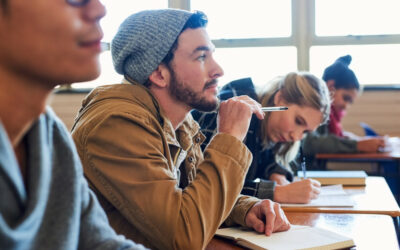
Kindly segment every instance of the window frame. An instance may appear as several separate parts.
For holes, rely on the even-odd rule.
[[[379,35],[335,36],[317,36],[315,32],[315,0],[291,0],[292,29],[292,33],[290,37],[274,38],[260,38],[238,39],[223,39],[211,40],[217,48],[257,47],[295,46],[297,50],[297,69],[300,71],[310,71],[310,50],[312,46],[352,45],[394,44],[400,44],[400,34],[388,35]],[[187,10],[191,11],[191,0],[168,0],[168,7]],[[378,84],[371,84],[364,87],[373,89],[380,88],[386,85]],[[400,87],[400,83],[388,85],[396,89]],[[61,89],[72,89],[69,84]],[[105,42],[105,47],[109,49],[109,44]]]

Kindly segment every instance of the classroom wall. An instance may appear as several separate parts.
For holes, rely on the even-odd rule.
[[[359,125],[360,120],[372,126],[375,130],[381,134],[387,134],[393,136],[400,136],[400,90],[393,90],[389,91],[364,91],[360,97],[356,99],[355,103],[349,108],[348,115],[344,118],[343,125],[344,129],[359,135],[363,135],[363,131]],[[87,94],[67,94],[53,94],[50,99],[49,103],[57,114],[65,123],[68,129],[71,129],[75,117],[81,105],[81,101]]]
[[[400,90],[396,90],[372,91],[368,90],[363,92],[356,100],[349,110],[343,121],[343,128],[358,135],[365,135],[359,124],[362,121],[368,124],[381,135],[400,136]]]
[[[50,98],[49,100],[49,104],[65,124],[70,131],[74,123],[74,120],[77,114],[79,109],[81,106],[82,101],[87,94],[72,94],[68,93],[68,94],[63,93],[61,94],[56,93],[58,94],[53,93]]]

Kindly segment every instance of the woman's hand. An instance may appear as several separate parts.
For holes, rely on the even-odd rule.
[[[312,179],[306,179],[304,180],[296,181],[286,185],[276,185],[274,193],[274,201],[281,203],[301,203],[305,204],[310,202],[312,199],[316,199],[319,196],[321,184],[317,181]]]
[[[385,147],[385,139],[382,137],[378,137],[376,138],[371,138],[359,140],[357,143],[357,150],[364,153],[373,153],[381,151],[379,150]]]
[[[291,183],[286,179],[286,176],[281,174],[274,173],[270,175],[270,180],[274,181],[279,185],[286,185]]]

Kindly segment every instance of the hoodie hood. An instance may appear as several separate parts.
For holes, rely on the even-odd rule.
[[[124,83],[120,84],[117,84],[100,86],[94,89],[86,96],[82,102],[82,105],[75,120],[75,123],[72,129],[72,131],[80,120],[90,109],[98,107],[100,105],[107,107],[114,107],[119,105],[127,105],[130,103],[134,103],[140,106],[149,111],[162,123],[162,118],[160,115],[161,110],[159,105],[157,101],[148,89],[142,85],[137,83]],[[107,104],[106,106],[103,104]],[[123,107],[121,106],[121,110]]]

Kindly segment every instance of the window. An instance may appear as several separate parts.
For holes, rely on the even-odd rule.
[[[249,0],[245,1],[237,0],[191,0],[191,10],[200,10],[206,13],[209,18],[208,30],[209,34],[212,39],[255,38],[278,37],[287,37],[291,36],[291,5],[290,0]]]
[[[220,78],[219,83],[220,86],[238,78],[251,77],[256,85],[262,85],[278,75],[297,70],[297,52],[291,38],[292,34],[291,0],[251,0],[247,1],[231,0],[191,0],[191,10],[201,10],[207,14],[209,21],[207,29],[217,48],[215,55],[216,60],[224,70],[224,76]]]
[[[377,35],[400,34],[400,17],[398,13],[400,9],[400,1],[396,0],[316,0],[315,3],[316,14],[315,12],[316,34],[318,36],[327,36],[368,35]]]
[[[126,18],[130,15],[141,10],[167,8],[168,6],[168,0],[135,1],[133,0],[105,0],[101,2],[105,5],[107,12],[106,16],[101,20],[101,24],[104,34],[103,43],[110,43],[117,31],[119,26],[123,21]],[[115,72],[113,65],[110,51],[106,50],[100,54],[101,75],[96,79],[89,82],[76,84],[72,84],[72,87],[77,88],[92,88],[101,85],[118,83],[122,81],[122,76]]]
[[[353,61],[350,65],[363,85],[400,84],[400,78],[396,72],[400,64],[400,16],[397,12],[400,8],[400,1],[396,0],[307,0],[303,1],[293,0],[250,0],[246,1],[234,0],[160,0],[145,1],[119,0],[105,1],[108,13],[102,22],[105,35],[104,42],[110,42],[121,22],[129,15],[140,10],[170,7],[204,11],[209,18],[208,32],[216,47],[215,57],[226,73],[220,80],[220,85],[242,77],[252,77],[256,84],[263,84],[274,77],[294,70],[309,71],[320,78],[325,67],[333,63],[338,57],[348,54],[352,55]],[[123,78],[115,72],[112,65],[110,51],[101,54],[102,74],[97,80],[76,87],[93,87],[101,84],[118,83]]]
[[[331,64],[339,57],[348,54],[352,55],[353,60],[350,66],[354,71],[362,85],[389,85],[400,84],[400,78],[396,72],[400,64],[400,25],[400,17],[397,12],[400,8],[400,1],[396,0],[315,0],[315,33],[313,36],[309,54],[310,71],[321,77],[324,67]],[[313,19],[309,21],[313,24]],[[312,5],[314,1],[310,1]]]
[[[400,83],[400,75],[397,73],[400,66],[400,44],[386,44],[384,45],[347,45],[343,46],[339,45],[335,46],[312,46],[310,53],[310,71],[314,73],[318,76],[322,76],[324,69],[333,63],[336,59],[342,55],[351,54],[353,59],[349,67],[355,72],[361,85],[379,85],[396,84]]]
[[[253,83],[256,85],[263,85],[278,75],[282,75],[292,71],[296,71],[297,67],[296,62],[297,64],[296,47],[256,47],[234,48],[218,48],[215,53],[215,58],[224,70],[224,76],[219,79],[219,85],[221,86],[233,80],[248,77],[252,77]]]
[[[141,10],[167,8],[168,6],[168,0],[156,0],[146,1],[124,0],[104,0],[103,3],[106,7],[107,13],[105,17],[101,20],[101,24],[104,32],[104,37],[103,41],[110,42],[116,33],[120,24],[129,16],[134,13],[141,11]]]

